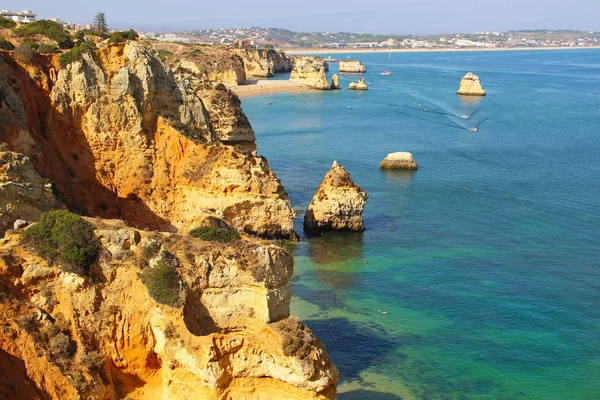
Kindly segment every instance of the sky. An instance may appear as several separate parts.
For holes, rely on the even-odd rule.
[[[397,0],[369,1],[347,0],[300,0],[283,2],[256,0],[251,2],[239,0],[170,0],[166,1],[116,0],[91,1],[71,0],[5,0],[0,7],[12,10],[28,9],[38,14],[38,19],[55,17],[67,21],[81,23],[91,22],[98,11],[105,12],[109,27],[116,29],[132,28],[142,30],[170,31],[255,26],[280,28],[309,32],[320,31],[337,32],[342,31],[389,34],[417,34],[490,31],[503,31],[525,29],[569,29],[595,31],[600,31],[600,0]]]

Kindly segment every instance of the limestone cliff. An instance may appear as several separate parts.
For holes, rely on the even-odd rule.
[[[368,194],[353,182],[349,174],[341,165],[335,161],[316,192],[305,214],[304,221],[304,229],[311,234],[332,230],[349,231],[365,231],[362,215]]]
[[[193,47],[188,51],[168,57],[168,61],[172,64],[177,71],[190,72],[196,76],[212,82],[221,82],[230,85],[237,85],[242,83],[247,80],[244,64],[244,60],[237,54],[233,50],[230,46],[217,45],[211,46],[201,46]]]
[[[485,96],[486,92],[482,89],[479,78],[478,76],[470,72],[468,72],[461,80],[459,89],[456,93],[460,95],[475,96]]]
[[[271,77],[278,72],[290,72],[292,67],[291,60],[283,53],[272,50],[245,48],[243,49],[235,49],[236,54],[240,56],[243,61],[245,72],[248,77]]]
[[[368,90],[368,87],[364,81],[364,78],[360,77],[358,80],[358,82],[351,82],[349,85],[348,89],[351,90]]]
[[[395,169],[412,170],[416,170],[418,167],[414,160],[413,155],[408,152],[395,152],[387,155],[384,160],[381,160],[380,167],[384,169]]]
[[[23,245],[20,235],[9,233],[5,239],[0,239],[0,309],[3,317],[0,323],[0,394],[13,399],[18,393],[29,398],[58,399],[191,399],[334,399],[338,374],[322,344],[300,321],[289,315],[290,290],[288,280],[292,276],[292,257],[278,247],[248,239],[224,244],[210,243],[184,235],[140,231],[127,227],[122,221],[90,219],[103,246],[99,258],[90,268],[88,275],[78,275],[67,271],[60,262],[50,264]],[[177,271],[180,305],[169,306],[160,304],[150,296],[140,277],[157,265],[166,263]],[[157,250],[150,254],[144,249],[152,242]]]
[[[322,90],[328,90],[332,88],[327,79],[326,73],[327,69],[327,64],[321,57],[303,56],[294,56],[293,61],[294,67],[290,76],[290,81],[296,83],[312,88]]]
[[[363,64],[358,60],[340,60],[339,67],[339,72],[342,73],[366,73],[367,71]]]
[[[42,212],[62,208],[62,204],[56,199],[52,190],[52,184],[46,181],[36,172],[30,159],[22,154],[6,151],[6,145],[0,143],[0,238],[9,229],[13,228],[13,223],[18,219],[23,219],[27,221],[33,221],[38,220]]]
[[[293,210],[283,187],[264,159],[219,143],[244,144],[244,150],[253,147],[254,134],[239,106],[239,100],[229,92],[210,93],[212,85],[201,90],[187,73],[175,74],[157,58],[152,48],[139,42],[129,42],[121,44],[106,45],[59,70],[49,59],[46,65],[22,66],[4,52],[0,65],[0,89],[8,106],[0,108],[0,119],[4,124],[1,140],[8,143],[10,150],[28,155],[38,172],[52,180],[61,198],[69,208],[85,214],[124,219],[135,226],[163,230],[189,229],[197,224],[198,216],[208,212],[218,212],[230,219],[228,223],[239,230],[264,236],[293,236]]]

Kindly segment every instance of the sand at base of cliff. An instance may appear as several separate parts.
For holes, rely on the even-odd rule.
[[[259,82],[235,86],[230,87],[239,97],[270,95],[274,93],[287,92],[307,91],[311,89],[299,84],[284,80],[280,81],[264,80],[257,81]]]

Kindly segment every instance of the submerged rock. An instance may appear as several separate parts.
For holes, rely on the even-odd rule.
[[[331,230],[348,231],[356,231],[360,232],[365,230],[362,213],[368,197],[367,193],[353,182],[349,174],[341,165],[335,161],[316,192],[304,217],[304,229],[309,233],[313,234]]]
[[[360,77],[362,78],[359,78],[358,82],[351,82],[349,85],[348,89],[351,90],[368,90],[368,87],[364,81],[364,78]]]
[[[408,152],[395,152],[387,155],[384,160],[381,161],[380,166],[381,168],[388,169],[417,170],[418,166],[414,161],[412,153]]]
[[[459,89],[456,93],[460,95],[475,96],[485,96],[486,92],[482,88],[480,82],[479,77],[471,72],[468,72],[461,80]]]
[[[367,71],[363,64],[358,60],[340,60],[339,71],[341,73],[366,73]]]

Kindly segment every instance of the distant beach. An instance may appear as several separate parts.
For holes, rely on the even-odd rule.
[[[381,48],[282,48],[281,50],[290,55],[315,54],[344,54],[367,53],[390,53],[436,52],[462,52],[485,51],[524,51],[553,50],[600,49],[600,46],[592,46],[588,47],[548,47],[526,48],[412,48],[408,49],[400,48],[389,49]]]
[[[233,86],[229,87],[240,97],[270,95],[275,93],[284,92],[294,92],[314,90],[299,84],[285,80],[275,80],[263,79],[261,80],[251,81],[247,84]]]

